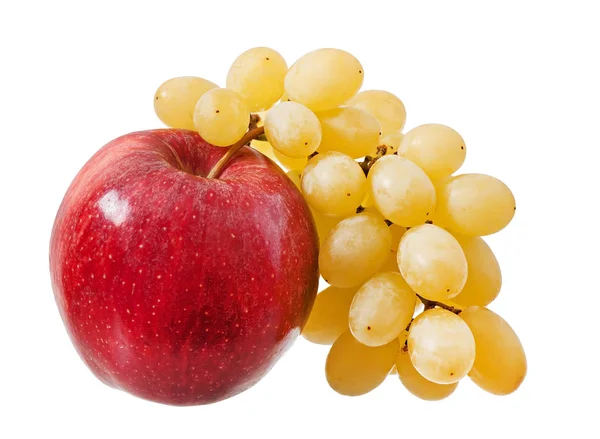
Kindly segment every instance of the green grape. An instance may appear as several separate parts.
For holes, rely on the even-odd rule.
[[[468,267],[465,255],[459,243],[450,233],[435,225],[424,224],[410,229],[402,236],[398,253],[398,265],[401,273],[408,284],[416,293],[428,299],[443,302],[448,299],[455,297],[462,289],[467,279]]]
[[[243,98],[251,112],[261,111],[269,108],[280,99],[284,91],[284,80],[288,70],[286,62],[278,52],[272,49],[264,47],[256,47],[248,50],[241,54],[234,62],[227,75],[226,84],[227,88],[236,92]]]
[[[313,209],[325,214],[344,216],[354,213],[365,196],[367,187],[365,175],[359,164],[347,155],[336,152],[328,152],[312,157],[307,163],[302,174],[302,189],[306,200]]]
[[[342,104],[355,95],[362,85],[364,75],[364,71],[359,61],[352,55],[342,50],[325,48],[310,52],[299,59],[291,66],[285,78],[285,90],[290,100],[302,103],[314,111],[323,111],[332,109]]]
[[[264,120],[266,116],[267,112],[268,111],[262,111],[258,112],[253,112],[254,115],[258,117],[258,119],[256,125],[258,127],[264,126]]]
[[[398,338],[399,346],[398,357],[402,352],[407,353],[407,348],[406,346],[408,334],[408,330],[404,329],[406,330],[402,331]],[[389,375],[397,375],[398,373],[397,367],[395,363]],[[417,299],[417,303],[419,302]]]
[[[281,153],[274,148],[272,148],[274,156],[276,160],[284,170],[297,170],[301,171],[307,163],[308,159],[307,157],[298,157],[300,158],[293,157],[289,157]]]
[[[451,384],[457,382],[468,374],[475,360],[475,340],[469,326],[456,314],[441,308],[434,308],[425,311],[416,317],[411,325],[408,337],[408,350],[411,361],[417,371],[427,380],[440,384]]]
[[[326,238],[334,227],[340,222],[347,217],[341,216],[335,216],[322,214],[311,209],[315,223],[321,246]]]
[[[388,254],[392,238],[387,226],[381,218],[374,215],[362,214],[344,219],[335,226],[324,240],[319,256],[319,265],[323,278],[331,285],[344,288],[359,286],[379,270]]]
[[[365,197],[361,203],[361,206],[365,208],[371,207],[374,206],[373,198],[371,197],[369,192],[367,190]]]
[[[415,317],[424,311],[424,306],[421,300],[417,300],[414,311],[413,316],[414,317]]]
[[[249,110],[242,98],[236,93],[227,89],[215,88],[205,93],[197,102],[194,112],[194,124],[199,133],[202,138],[213,145],[222,147],[231,145],[240,140],[246,132],[248,128],[250,117]]]
[[[379,144],[387,147],[386,151],[386,155],[390,155],[396,153],[399,149],[402,141],[405,135],[399,132],[397,133],[392,133],[382,136]],[[376,150],[371,152],[371,155],[375,155],[377,151]]]
[[[379,218],[383,221],[385,221],[385,219],[381,213],[377,210],[375,206],[371,206],[369,207],[363,207],[362,211],[358,214],[363,214],[374,215]]]
[[[463,174],[445,180],[437,186],[437,196],[436,215],[449,231],[470,236],[483,236],[492,234],[501,230],[509,224],[513,217],[516,209],[515,199],[509,188],[501,181],[493,177],[482,174]]]
[[[480,307],[469,307],[460,313],[460,317],[470,328],[474,336],[476,347],[475,361],[469,375],[473,382],[483,389],[493,394],[504,395],[514,392],[522,383],[527,373],[527,362],[523,347],[517,335],[507,322],[498,315],[486,308]]]
[[[389,227],[392,237],[390,251],[383,266],[380,268],[380,272],[399,272],[397,257],[399,245],[401,238],[404,234],[406,232],[406,228],[393,224]]]
[[[411,320],[415,309],[416,296],[399,273],[389,272],[376,275],[363,284],[355,295],[350,307],[348,323],[353,336],[360,342],[368,346],[380,346],[388,343],[397,338],[405,329]]]
[[[409,392],[419,398],[428,401],[436,401],[444,399],[454,392],[459,382],[448,384],[438,384],[426,379],[416,370],[412,363],[407,349],[403,349],[402,343],[396,362],[396,368],[400,381]]]
[[[427,220],[428,215],[434,211],[435,203],[435,189],[430,179],[419,167],[409,160],[395,155],[386,155],[375,162],[368,173],[368,184],[370,193],[379,211],[389,220],[396,224],[406,227],[410,227],[422,224]]]
[[[348,289],[334,287],[330,286],[318,294],[307,322],[302,332],[303,336],[308,340],[314,343],[323,344],[332,344],[344,332],[348,330],[348,319],[350,306],[353,298],[356,292],[356,288]]]
[[[386,378],[394,365],[399,347],[398,338],[385,345],[376,347],[366,346],[356,340],[348,330],[335,341],[330,350],[326,362],[326,378],[331,388],[342,395],[353,396],[363,395],[377,388]]]
[[[426,223],[429,224],[433,224],[443,228],[447,228],[444,224],[443,220],[438,214],[436,210],[433,211],[428,214],[427,217]],[[437,203],[437,191],[436,193],[436,205]],[[436,184],[435,182],[434,185]]]
[[[300,171],[296,170],[291,170],[286,173],[286,174],[298,189],[301,191]]]
[[[275,150],[284,155],[291,158],[305,158],[314,152],[320,144],[322,134],[321,125],[318,118],[313,112],[303,105],[295,102],[282,102],[268,111],[264,121],[265,133],[269,141]]]
[[[274,152],[272,146],[268,142],[255,139],[251,141],[251,148],[255,149],[270,159],[274,162],[277,162],[277,158],[275,157]]]
[[[318,149],[319,152],[336,151],[344,153],[355,159],[372,153],[376,148],[379,143],[380,129],[379,124],[375,118],[370,114],[357,108],[351,107],[339,107],[331,110],[319,113],[318,116],[323,132],[321,143]]]
[[[492,302],[498,295],[501,289],[502,279],[500,267],[494,254],[486,242],[481,237],[472,237],[460,235],[454,235],[464,252],[468,266],[468,274],[466,282],[460,293],[451,300],[464,306],[469,306],[474,305],[481,306],[485,306]]]
[[[401,132],[406,120],[406,112],[405,107],[401,100],[391,93],[380,90],[367,90],[361,92],[347,102],[348,105],[362,109],[373,115],[379,122],[383,135]]]
[[[195,130],[193,117],[196,104],[201,97],[208,91],[219,86],[205,79],[197,77],[187,76],[173,78],[163,83],[158,89],[155,94],[154,103],[154,108],[157,115],[162,122],[169,127]]]
[[[405,134],[398,151],[399,155],[407,158],[416,164],[434,181],[447,177],[460,168],[465,159],[466,153],[466,147],[463,138],[453,129],[444,125],[438,124],[427,124],[416,127]]]
[[[466,306],[458,304],[452,299],[448,299],[443,302],[443,303],[448,306],[452,307],[457,310],[463,310],[467,307]]]

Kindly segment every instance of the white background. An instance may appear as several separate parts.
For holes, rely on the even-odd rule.
[[[438,2],[420,1],[201,1],[6,1],[0,5],[0,341],[0,437],[106,438],[253,437],[262,438],[330,437],[335,438],[431,437],[454,438],[558,437],[598,438],[598,374],[600,269],[598,221],[598,165],[600,110],[599,28],[595,1]],[[520,335],[529,357],[529,373],[523,385],[513,396],[497,397],[484,393],[466,379],[451,398],[438,403],[423,403],[407,393],[394,376],[366,397],[341,397],[328,388],[323,372],[327,348],[300,339],[264,380],[244,394],[211,406],[178,408],[143,401],[100,384],[81,362],[67,337],[52,296],[48,267],[48,246],[52,222],[63,195],[76,172],[100,146],[126,132],[161,126],[153,112],[152,95],[159,84],[174,75],[199,75],[223,85],[228,66],[240,52],[257,45],[271,46],[282,53],[290,64],[303,53],[321,47],[339,47],[359,57],[366,72],[364,88],[383,88],[398,94],[408,109],[407,129],[426,122],[444,123],[461,132],[469,148],[464,170],[488,173],[503,179],[514,191],[519,208],[509,228],[488,239],[503,267],[504,289],[492,308],[506,318]]]

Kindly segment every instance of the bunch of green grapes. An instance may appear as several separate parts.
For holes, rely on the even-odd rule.
[[[527,370],[525,354],[519,338],[505,320],[487,308],[500,292],[502,278],[498,260],[482,237],[498,232],[508,225],[516,211],[514,195],[502,181],[485,174],[456,174],[466,158],[466,145],[460,134],[445,124],[424,124],[403,134],[406,118],[405,104],[393,94],[382,90],[361,90],[365,71],[355,56],[338,49],[318,49],[303,56],[290,67],[277,51],[263,47],[247,50],[236,59],[228,72],[225,89],[199,77],[178,77],[163,83],[155,95],[155,111],[167,126],[197,130],[208,143],[225,147],[247,140],[248,130],[260,128],[249,145],[280,165],[302,193],[313,214],[320,241],[319,267],[323,280],[330,285],[319,293],[302,335],[311,342],[332,345],[324,367],[329,385],[337,392],[351,396],[362,395],[376,388],[392,373],[397,373],[401,383],[414,395],[425,400],[440,400],[453,393],[461,379],[468,376],[485,391],[500,395],[512,393],[521,385]]]

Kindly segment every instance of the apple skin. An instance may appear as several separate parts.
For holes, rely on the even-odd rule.
[[[208,145],[197,133],[185,130],[165,129],[132,133],[116,139],[99,150],[80,171],[66,193],[55,219],[50,244],[50,270],[54,295],[66,329],[81,358],[99,379],[111,386],[152,401],[173,405],[194,405],[212,403],[233,396],[257,383],[291,345],[308,318],[318,287],[318,239],[311,213],[297,188],[274,163],[246,146],[232,159],[217,179],[203,178],[227,149]]]

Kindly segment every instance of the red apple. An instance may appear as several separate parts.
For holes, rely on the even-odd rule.
[[[50,265],[53,290],[64,323],[79,354],[95,375],[107,384],[152,401],[176,405],[206,404],[228,398],[252,386],[265,375],[292,343],[307,320],[318,286],[318,240],[311,214],[299,191],[276,165],[246,146],[230,161],[217,180],[204,178],[227,149],[210,146],[193,131],[168,129],[132,133],[112,141],[95,154],[74,179],[61,204],[53,228],[50,247]]]

